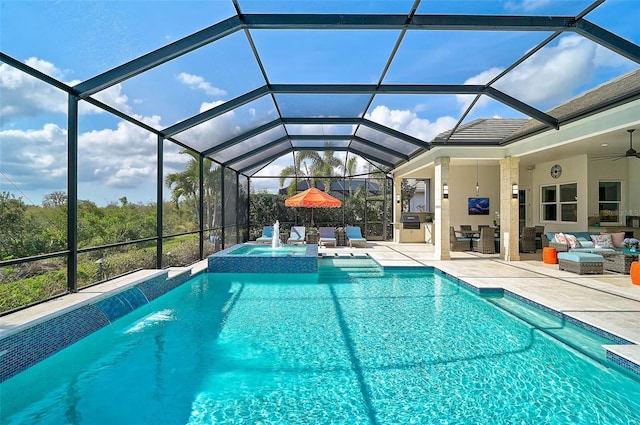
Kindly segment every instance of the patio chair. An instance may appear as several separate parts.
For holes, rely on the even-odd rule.
[[[474,251],[484,254],[495,254],[495,228],[487,226],[480,227],[480,233],[479,237],[472,239],[472,247]]]
[[[346,226],[346,237],[351,248],[355,245],[367,248],[367,240],[362,236],[360,227],[354,226]]]
[[[520,237],[520,252],[527,253],[536,253],[536,231],[535,227],[523,227]]]
[[[303,226],[293,226],[291,229],[290,236],[287,241],[288,244],[295,243],[305,243],[305,238],[306,228]]]
[[[336,247],[337,243],[335,235],[335,231],[333,227],[319,227],[319,235],[318,246],[331,246]]]
[[[262,231],[262,235],[256,239],[257,244],[258,243],[271,243],[272,241],[274,231],[274,227],[272,226],[265,226]]]
[[[450,251],[469,251],[471,248],[471,240],[469,237],[459,236],[453,226],[450,226]]]
[[[465,230],[470,231],[472,230],[472,226],[470,225],[460,225],[460,230]]]

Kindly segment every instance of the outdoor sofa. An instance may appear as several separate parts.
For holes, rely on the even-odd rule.
[[[618,251],[622,251],[625,232],[617,232],[613,233],[603,232],[548,232],[544,235],[548,242],[549,248],[555,248],[557,252],[583,252],[592,253]]]

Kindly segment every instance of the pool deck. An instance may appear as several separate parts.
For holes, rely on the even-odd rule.
[[[451,252],[452,260],[434,260],[434,246],[426,244],[397,244],[390,242],[369,242],[367,248],[329,247],[319,247],[319,255],[359,256],[367,254],[383,266],[433,266],[478,288],[501,288],[608,332],[635,344],[623,346],[609,347],[612,351],[640,366],[640,287],[631,283],[630,276],[609,272],[599,275],[579,275],[566,271],[560,271],[557,265],[545,264],[541,261],[541,253],[522,256],[521,261],[505,262],[496,255],[486,255],[468,252]],[[148,274],[161,272],[154,270],[139,272],[89,288],[76,294],[70,294],[0,318],[0,337],[60,313],[76,306],[104,296],[111,291],[134,284]],[[189,268],[192,274],[206,270],[207,260],[203,260]],[[168,269],[169,275],[189,271],[184,268]]]

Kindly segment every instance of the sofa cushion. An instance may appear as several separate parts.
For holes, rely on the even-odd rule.
[[[581,246],[578,240],[577,241],[577,237],[571,234],[564,234],[565,237],[570,248],[580,248]]]
[[[594,253],[596,254],[602,252],[613,252],[617,251],[615,249],[607,248],[596,248],[592,247],[588,248],[584,247],[582,248],[574,248],[569,251],[572,252],[579,252]]]
[[[592,242],[590,238],[589,239],[582,237],[578,237],[578,243],[579,241],[581,247],[584,248],[594,248],[595,244],[594,246],[593,240]]]
[[[624,241],[625,236],[625,232],[617,232],[615,233],[607,233],[611,235],[611,236],[613,247],[618,248],[623,248],[624,246],[623,239]],[[605,232],[601,232],[601,234],[608,234]]]
[[[603,262],[604,258],[600,255],[596,254],[581,252],[575,252],[562,252],[558,253],[558,259],[575,262],[583,263],[592,263]]]
[[[597,248],[614,248],[610,234],[603,234],[599,235],[591,235],[591,238],[594,243],[596,249]]]
[[[548,241],[551,242],[558,242],[555,239],[555,232],[546,232],[545,235]]]
[[[556,243],[568,244],[568,242],[564,234],[562,233],[556,233],[554,237]]]

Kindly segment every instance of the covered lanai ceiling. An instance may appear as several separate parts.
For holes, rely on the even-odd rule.
[[[536,131],[558,129],[564,122],[551,112],[560,104],[611,79],[639,68],[640,50],[637,41],[625,37],[625,27],[638,25],[632,14],[618,16],[619,21],[599,23],[599,9],[621,5],[602,1],[428,1],[283,2],[234,0],[227,2],[174,2],[186,7],[204,7],[192,23],[173,22],[164,2],[154,2],[154,15],[142,19],[155,19],[163,25],[180,27],[185,33],[168,44],[144,51],[107,69],[83,77],[71,87],[74,94],[125,119],[142,123],[137,116],[150,116],[157,107],[163,122],[147,120],[143,125],[162,136],[250,177],[274,161],[305,151],[333,151],[358,156],[386,173],[429,149],[436,135],[447,135],[434,143],[479,147],[501,145],[502,139],[470,140],[455,134],[476,118],[507,118],[536,121]],[[138,110],[129,104],[127,109],[105,93],[117,86],[144,100]],[[180,95],[169,94],[168,85],[182,83]],[[4,54],[2,60],[19,67],[19,62]],[[122,55],[116,53],[102,62],[117,61]],[[195,90],[209,94],[208,98],[198,97]],[[621,34],[607,28],[616,25]]]

